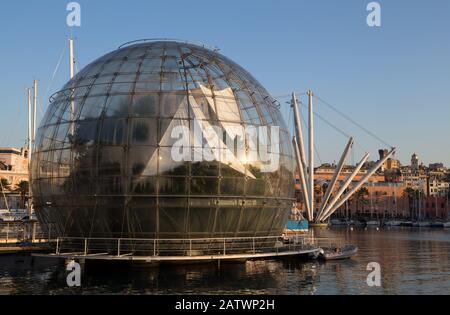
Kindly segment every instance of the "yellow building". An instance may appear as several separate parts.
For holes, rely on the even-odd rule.
[[[28,168],[28,153],[26,149],[6,148],[0,148],[0,178],[6,179],[12,190],[16,188],[18,184],[22,181],[29,181]]]

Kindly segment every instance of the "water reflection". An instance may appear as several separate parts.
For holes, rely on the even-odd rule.
[[[248,261],[244,263],[226,264],[200,264],[180,266],[161,266],[157,268],[131,267],[111,265],[88,265],[83,272],[82,289],[70,289],[65,286],[66,272],[64,266],[47,259],[32,259],[27,256],[0,256],[0,294],[198,294],[291,294],[295,295],[322,294],[450,294],[450,231],[440,230],[415,230],[398,228],[378,231],[374,229],[350,231],[346,229],[314,231],[316,237],[323,237],[341,239],[346,243],[356,244],[360,249],[359,255],[352,260],[321,263],[294,259]],[[382,268],[382,286],[378,288],[368,287],[366,283],[368,272],[366,268],[369,262],[379,262]]]

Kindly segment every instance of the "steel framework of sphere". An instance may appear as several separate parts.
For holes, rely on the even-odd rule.
[[[56,227],[58,236],[82,237],[143,238],[195,238],[281,235],[294,201],[294,158],[290,135],[275,101],[261,85],[245,70],[217,52],[195,44],[173,41],[149,41],[126,45],[98,59],[83,69],[54,96],[38,131],[32,165],[34,207],[41,223]],[[224,132],[217,135],[217,142],[224,151],[235,153],[236,147],[230,147],[228,139],[235,139],[243,129],[262,126],[279,127],[279,139],[276,150],[270,153],[278,159],[277,167],[270,171],[262,171],[262,164],[234,154],[227,160],[173,160],[174,128],[183,127],[189,129],[190,148],[194,155],[197,150],[208,145],[208,139],[198,139],[193,129],[196,121],[200,121],[203,127],[218,127]],[[247,154],[253,139],[244,136],[244,150]],[[267,143],[275,141],[269,134]]]

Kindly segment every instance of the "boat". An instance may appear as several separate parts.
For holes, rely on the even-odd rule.
[[[413,226],[413,222],[411,221],[404,221],[406,222],[402,222],[401,225],[401,226],[406,227],[411,227]]]
[[[445,222],[444,224],[443,222],[443,227],[446,228],[450,228],[450,222]]]
[[[304,234],[308,232],[309,228],[309,222],[306,220],[289,220],[286,226],[285,233],[285,234],[289,235],[294,234]]]
[[[330,221],[330,224],[333,226],[349,226],[350,224],[350,222],[346,220],[344,220],[334,219]]]
[[[29,219],[29,216],[27,210],[21,209],[11,209],[9,210],[0,210],[0,221],[5,222],[12,222],[19,221],[27,219]],[[32,215],[32,220],[36,219],[35,215]]]
[[[338,260],[349,259],[355,256],[358,252],[358,248],[354,245],[347,245],[341,248],[337,247],[335,247],[321,248],[320,252],[319,253],[318,259],[327,261],[330,260]]]
[[[388,221],[384,224],[387,226],[393,227],[394,226],[402,226],[403,224],[403,222],[401,221],[391,220],[393,221]]]
[[[328,228],[329,226],[329,224],[327,223],[312,223],[311,222],[310,227],[317,228]]]
[[[427,221],[419,221],[417,222],[413,222],[413,227],[431,227],[432,223]]]
[[[440,228],[444,227],[444,223],[443,222],[435,221],[436,222],[431,222],[430,228],[431,227],[436,228]]]
[[[378,227],[380,226],[380,222],[376,220],[370,220],[372,221],[367,221],[366,224],[368,226],[378,226]]]

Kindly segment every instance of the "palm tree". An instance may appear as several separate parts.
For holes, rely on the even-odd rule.
[[[367,198],[369,196],[369,192],[367,188],[365,187],[360,188],[355,194],[355,199],[357,203],[356,211],[359,212],[359,204],[362,204],[362,212],[364,212],[364,205],[366,205],[368,203]]]
[[[412,187],[407,187],[409,188],[406,188],[403,194],[404,197],[408,198],[409,208],[410,213],[410,217],[411,219],[413,218],[413,214],[415,210],[415,200],[417,195],[417,191],[411,188]]]
[[[1,182],[0,185],[0,191],[8,191],[10,187],[10,185],[7,179],[3,178],[1,178],[0,181]]]
[[[25,209],[25,201],[26,197],[29,193],[29,182],[27,181],[22,181],[17,185],[16,192],[20,193],[21,201],[20,207],[23,209],[24,207]]]

